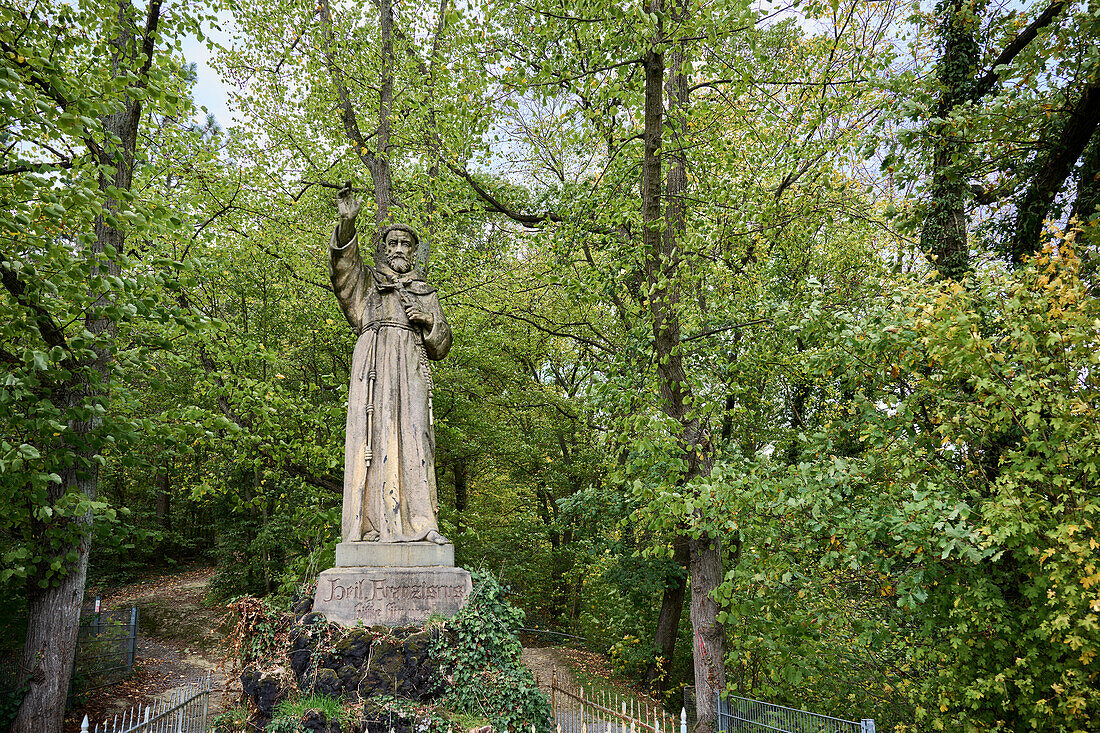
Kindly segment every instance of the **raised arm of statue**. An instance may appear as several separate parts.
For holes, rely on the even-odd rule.
[[[336,235],[338,245],[342,247],[347,245],[356,234],[355,220],[361,209],[361,205],[352,188],[350,180],[337,192],[337,206],[339,214],[339,222]]]
[[[369,268],[362,262],[354,222],[360,210],[360,205],[349,183],[337,194],[337,205],[339,212],[339,222],[330,240],[329,253],[329,270],[334,292],[349,324],[358,333],[363,325],[366,300],[364,288],[369,284]]]

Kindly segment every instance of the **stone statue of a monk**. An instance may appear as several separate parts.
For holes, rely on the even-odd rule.
[[[380,234],[372,268],[361,259],[355,221],[361,206],[349,185],[336,194],[340,220],[329,245],[330,278],[344,315],[358,336],[352,360],[346,433],[342,523],[342,541],[419,542],[450,543],[438,530],[438,505],[434,458],[435,443],[431,401],[432,383],[428,361],[445,358],[453,342],[435,290],[412,267],[419,240],[412,228],[400,224],[387,227]]]

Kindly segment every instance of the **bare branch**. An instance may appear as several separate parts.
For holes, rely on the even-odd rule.
[[[685,343],[713,335],[751,326],[765,324],[774,325],[774,320],[766,318],[760,318],[738,323],[725,325],[711,329],[706,330],[698,334],[691,336],[682,338],[680,343]]]
[[[547,222],[559,222],[563,221],[562,217],[554,212],[548,212],[544,214],[525,214],[517,211],[505,205],[476,180],[470,173],[463,168],[447,161],[448,168],[456,175],[464,179],[483,201],[487,203],[493,211],[503,214],[514,221],[530,228],[534,228]]]
[[[573,333],[542,325],[531,319],[518,314],[495,310],[469,302],[456,301],[459,305],[471,308],[493,315],[526,323],[539,331],[550,335],[572,339],[600,351],[605,352],[612,350],[610,345],[602,344]]]

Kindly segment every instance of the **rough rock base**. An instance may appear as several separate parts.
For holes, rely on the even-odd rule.
[[[462,568],[437,566],[433,567],[359,567],[334,567],[319,574],[312,610],[324,614],[328,620],[346,626],[364,625],[409,626],[423,625],[431,615],[451,617],[461,609],[473,587],[470,573]]]

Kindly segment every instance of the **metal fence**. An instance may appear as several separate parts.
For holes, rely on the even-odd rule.
[[[91,727],[88,717],[84,717],[81,727],[81,733],[203,733],[206,729],[210,693],[212,689],[212,676],[207,674],[172,694],[169,699],[155,702],[147,706],[138,705],[113,719]]]
[[[643,698],[625,698],[615,693],[594,690],[569,684],[565,676],[559,676],[554,669],[549,681],[536,679],[536,683],[547,692],[553,710],[556,728],[559,733],[679,733],[686,733],[686,714],[682,710],[680,720],[663,710],[655,701]]]
[[[875,720],[851,721],[751,699],[731,695],[723,696],[719,695],[717,703],[718,733],[762,733],[766,731],[781,733],[875,733]]]
[[[132,673],[135,659],[138,628],[138,610],[135,606],[127,610],[102,611],[97,597],[93,612],[81,616],[78,633],[76,657],[74,671],[74,687],[81,690],[87,690],[113,683]]]

